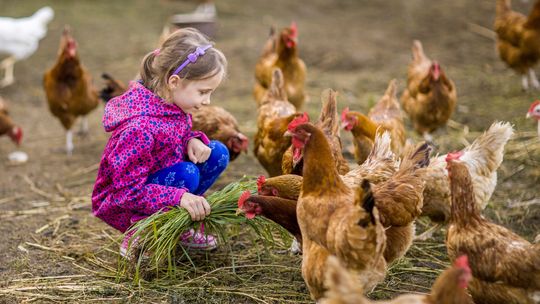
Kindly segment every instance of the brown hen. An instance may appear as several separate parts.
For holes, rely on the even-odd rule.
[[[256,81],[254,86],[253,93],[258,105],[263,101],[264,97],[272,82],[272,76],[274,69],[278,68],[282,71],[284,79],[284,88],[290,101],[298,110],[302,108],[306,98],[304,90],[306,74],[306,67],[302,59],[298,57],[297,42],[298,31],[295,23],[293,22],[290,27],[284,28],[275,38],[272,32],[271,36],[265,44],[262,54],[255,67],[255,75]]]
[[[83,116],[81,132],[87,133],[88,127],[86,116],[99,105],[98,93],[93,85],[91,76],[81,63],[79,58],[76,41],[73,38],[67,26],[64,30],[61,38],[57,61],[53,67],[45,73],[43,83],[50,111],[55,116],[59,119],[66,131],[66,150],[69,156],[73,150],[72,133],[71,129],[77,117]]]
[[[325,289],[323,285],[323,275],[325,271],[327,256],[331,254],[336,255],[345,266],[357,276],[365,289],[369,290],[384,278],[386,265],[383,255],[385,243],[384,230],[378,219],[378,214],[370,187],[369,182],[365,181],[356,190],[349,187],[343,182],[337,170],[330,146],[323,131],[312,124],[294,119],[287,129],[292,134],[292,141],[295,151],[292,158],[303,156],[303,181],[301,194],[298,200],[297,211],[298,222],[302,232],[303,248],[302,274],[313,299],[317,300],[322,297]]]
[[[496,122],[490,126],[490,128],[477,138],[474,142],[457,153],[462,154],[461,159],[468,168],[473,180],[476,206],[482,211],[486,206],[494,190],[497,183],[497,170],[502,163],[504,148],[513,133],[512,125],[506,122]],[[450,194],[450,187],[445,159],[447,155],[443,155],[432,159],[426,173],[426,186],[424,192],[424,203],[422,214],[438,224],[417,238],[421,240],[430,237],[433,232],[443,224],[447,222],[450,216],[451,203]]]
[[[288,101],[283,85],[283,75],[279,69],[275,69],[273,74],[272,83],[264,98],[258,110],[257,125],[257,132],[254,139],[254,153],[261,164],[271,176],[282,175],[282,161],[283,155],[291,143],[291,139],[283,136],[289,123],[296,117],[300,115],[296,111],[295,107]],[[306,114],[304,120],[308,120]]]
[[[392,141],[392,150],[396,155],[400,155],[405,144],[406,137],[401,110],[396,94],[397,89],[396,80],[391,80],[385,93],[381,99],[372,107],[367,116],[359,112],[351,111],[347,108],[342,112],[341,118],[343,128],[348,131],[352,132],[354,139],[353,143],[355,148],[355,158],[360,165],[365,161],[372,148],[377,132],[389,131]]]
[[[421,42],[415,39],[412,50],[413,54],[413,61],[409,64],[408,71],[408,80],[407,87],[401,96],[401,100],[404,110],[409,116],[413,124],[414,129],[428,141],[432,141],[431,133],[440,127],[444,126],[450,118],[456,105],[457,99],[456,91],[454,83],[448,78],[440,66],[438,62],[430,60],[424,53]]]
[[[22,140],[23,134],[22,128],[14,123],[12,119],[9,114],[8,110],[3,98],[0,97],[0,136],[5,135],[9,136],[12,141],[18,146],[20,145]]]
[[[533,69],[540,58],[540,1],[537,0],[528,16],[511,10],[511,0],[497,0],[496,9],[496,14],[494,26],[497,37],[497,48],[501,59],[511,68],[522,76],[522,86],[524,90],[528,90],[530,84],[536,89],[540,88],[540,84]]]
[[[453,261],[458,256],[464,254],[468,255],[471,265],[473,279],[469,287],[472,297],[476,303],[505,304],[529,304],[538,303],[540,296],[540,244],[532,244],[506,228],[493,223],[482,217],[478,208],[473,187],[473,181],[466,164],[462,162],[460,154],[448,154],[447,159],[452,199],[451,216],[446,239],[449,258]]]

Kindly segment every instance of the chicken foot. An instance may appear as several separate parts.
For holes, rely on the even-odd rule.
[[[4,77],[0,82],[0,88],[2,88],[10,85],[14,83],[14,76],[13,72],[14,68],[14,63],[16,62],[16,58],[14,56],[10,56],[2,61],[1,63],[0,61],[0,69],[4,69]]]

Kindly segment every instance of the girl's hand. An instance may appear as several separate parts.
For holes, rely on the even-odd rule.
[[[180,207],[186,209],[191,216],[193,221],[198,221],[203,220],[206,216],[210,214],[211,208],[209,204],[204,197],[195,195],[187,192],[182,195],[180,202]]]
[[[189,140],[187,148],[187,153],[189,158],[192,162],[196,164],[205,162],[209,157],[211,153],[211,149],[207,146],[200,140],[196,138],[193,138]]]

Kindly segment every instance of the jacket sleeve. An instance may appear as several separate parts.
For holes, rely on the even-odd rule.
[[[201,140],[205,145],[209,145],[210,141],[206,135],[201,131],[189,131],[187,137],[186,135],[183,141],[183,156],[184,154],[187,160],[188,156],[187,152],[189,140],[193,138],[197,138]]]
[[[165,186],[154,184],[147,184],[147,179],[155,161],[151,153],[153,148],[154,140],[152,135],[149,131],[134,127],[129,127],[122,131],[116,144],[112,149],[109,155],[109,161],[113,174],[113,185],[111,193],[107,198],[109,202],[122,208],[150,215],[164,208],[171,206],[178,205],[181,197],[188,189]]]

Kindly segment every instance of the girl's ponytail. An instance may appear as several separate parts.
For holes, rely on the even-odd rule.
[[[155,52],[149,52],[143,59],[141,67],[140,76],[143,83],[147,88],[153,91],[155,91],[156,85],[157,87],[158,78],[154,69],[153,64],[156,57],[156,56]]]

